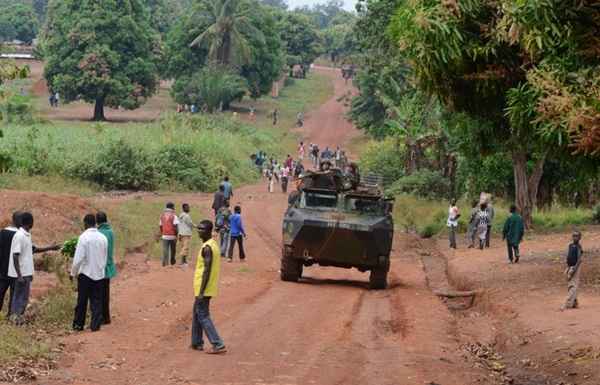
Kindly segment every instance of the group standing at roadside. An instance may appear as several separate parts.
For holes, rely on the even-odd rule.
[[[102,324],[110,324],[110,280],[116,276],[116,267],[114,261],[114,235],[105,213],[99,212],[95,214],[89,214],[84,217],[85,230],[78,238],[70,274],[71,279],[77,278],[77,302],[72,326],[74,330],[84,330],[88,302],[91,308],[92,320],[90,326],[92,331],[98,331]],[[33,254],[61,250],[59,245],[40,248],[33,244],[31,234],[34,224],[33,214],[26,212],[14,212],[12,218],[12,224],[0,232],[0,312],[3,305],[6,293],[9,292],[9,307],[7,313],[9,319],[18,325],[23,324],[25,312],[30,299],[31,288],[35,273]]]
[[[492,224],[495,216],[495,212],[491,202],[491,196],[482,193],[479,201],[474,200],[468,221],[467,240],[470,248],[474,248],[477,238],[479,249],[489,248],[490,244]],[[566,277],[568,294],[565,303],[561,306],[561,310],[571,309],[579,307],[577,296],[580,279],[583,250],[580,243],[582,236],[581,232],[575,230],[572,235],[572,241],[568,248],[566,256],[566,269],[564,273]],[[509,209],[509,215],[502,228],[502,238],[506,243],[508,260],[509,264],[519,263],[521,256],[520,246],[525,233],[525,225],[523,218],[519,215],[517,207],[513,204]],[[456,234],[460,213],[455,199],[451,199],[449,206],[447,224],[449,231],[449,240],[450,248],[456,249]]]

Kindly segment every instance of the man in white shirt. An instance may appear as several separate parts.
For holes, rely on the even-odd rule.
[[[9,264],[8,269],[8,276],[14,279],[14,289],[10,311],[11,317],[16,324],[22,324],[23,316],[28,304],[34,271],[33,248],[30,232],[33,227],[34,220],[32,214],[28,212],[21,213],[21,226],[12,239]]]
[[[107,261],[108,245],[108,240],[96,227],[96,218],[94,214],[89,214],[84,217],[85,230],[78,239],[71,272],[71,278],[77,276],[78,282],[78,295],[73,324],[73,329],[80,331],[84,329],[88,302],[90,302],[91,314],[91,322],[90,327],[92,331],[99,331],[103,321],[102,303],[103,283]]]

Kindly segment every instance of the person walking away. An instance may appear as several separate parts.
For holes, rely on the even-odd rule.
[[[451,199],[450,206],[448,212],[447,226],[449,229],[449,240],[450,248],[457,249],[456,238],[456,230],[458,226],[458,219],[460,216],[459,210],[456,204],[456,199]]]
[[[181,244],[180,252],[181,262],[181,266],[187,266],[187,258],[189,254],[192,234],[192,230],[194,226],[192,219],[190,215],[190,206],[186,203],[182,203],[182,212],[179,216],[179,233],[178,239]]]
[[[223,341],[219,335],[210,316],[210,300],[217,296],[220,273],[220,253],[219,246],[212,236],[213,224],[208,220],[203,220],[198,227],[198,233],[203,243],[197,259],[193,284],[195,300],[193,308],[192,321],[191,349],[202,351],[204,342],[203,337],[204,332],[212,345],[212,349],[206,352],[210,354],[221,354],[226,352],[227,350]]]
[[[219,244],[222,257],[223,256],[227,255],[230,239],[230,219],[231,215],[230,204],[228,200],[226,200],[223,206],[220,208],[215,221],[216,229],[219,234]]]
[[[223,191],[224,197],[226,200],[231,200],[234,194],[233,193],[233,188],[228,176],[226,175],[223,179],[222,183],[223,187]]]
[[[472,207],[469,220],[467,234],[467,240],[469,244],[468,248],[473,248],[474,246],[477,230],[478,224],[478,220],[479,202],[476,200],[472,200]]]
[[[273,192],[274,181],[273,172],[270,168],[267,168],[265,172],[266,172],[265,176],[266,176],[268,183],[268,192],[271,193]]]
[[[581,267],[583,251],[582,247],[580,243],[582,237],[580,231],[575,231],[572,236],[572,242],[569,246],[567,256],[567,266],[565,273],[567,280],[568,295],[565,302],[561,307],[561,311],[568,309],[574,309],[579,307],[577,296],[577,294],[580,282]]]
[[[297,127],[302,127],[303,125],[303,123],[304,117],[302,112],[298,112],[297,117]]]
[[[299,161],[297,162],[294,170],[294,178],[299,178],[304,172],[304,167],[301,160],[297,160]]]
[[[222,184],[220,184],[217,191],[214,195],[212,207],[215,217],[220,207],[222,207],[225,200],[225,186]]]
[[[110,281],[117,275],[117,271],[114,259],[114,233],[108,221],[106,213],[101,211],[96,214],[96,219],[98,230],[107,240],[107,258],[105,272],[105,277],[102,281],[102,314],[103,324],[111,324],[110,307]]]
[[[282,168],[281,175],[281,188],[283,193],[287,193],[287,190],[290,172],[290,168],[286,165]]]
[[[298,147],[298,157],[300,161],[302,161],[304,160],[305,152],[305,147],[303,142],[301,141]]]
[[[254,122],[256,118],[255,111],[255,110],[254,106],[250,106],[249,112],[249,116],[251,121]]]
[[[486,233],[485,247],[488,248],[490,247],[490,243],[491,233],[493,222],[495,215],[495,211],[491,202],[493,196],[489,195],[487,197],[487,202],[486,200],[487,206],[486,210],[487,212],[489,221],[488,224],[488,229]]]
[[[79,237],[77,244],[71,271],[71,279],[77,277],[78,287],[78,291],[77,302],[72,326],[73,330],[80,331],[84,329],[88,303],[89,301],[91,312],[91,317],[90,330],[95,331],[100,330],[103,320],[102,300],[103,286],[107,262],[108,248],[108,240],[96,227],[96,218],[93,214],[89,214],[84,217],[84,224],[85,230]]]
[[[231,230],[230,237],[231,238],[230,243],[228,254],[228,262],[232,262],[233,258],[233,253],[236,242],[238,243],[239,251],[239,255],[240,261],[244,262],[246,256],[244,250],[243,241],[246,235],[243,225],[241,214],[241,208],[239,205],[234,207],[234,214],[230,218],[230,226]]]
[[[4,229],[0,230],[0,311],[1,313],[4,303],[7,291],[9,295],[8,297],[7,318],[9,318],[11,313],[12,297],[14,294],[14,279],[8,275],[12,241],[20,226],[20,213],[17,211],[12,214],[12,224]]]
[[[272,113],[273,125],[276,125],[278,121],[278,117],[279,113],[277,109],[274,109]]]
[[[281,167],[277,161],[274,161],[273,168],[273,175],[275,182],[279,184],[280,178]]]
[[[516,206],[514,204],[510,206],[510,214],[505,223],[503,229],[503,240],[506,240],[507,244],[508,255],[509,263],[513,263],[513,253],[514,255],[514,263],[519,263],[520,254],[519,245],[522,240],[524,233],[524,223],[522,217],[517,212]]]
[[[318,145],[315,144],[314,148],[313,146],[313,168],[317,169],[319,164],[319,157],[320,151]]]
[[[479,209],[477,216],[477,234],[479,241],[479,247],[482,251],[485,245],[485,240],[487,235],[488,225],[489,220],[487,210],[486,212],[487,203],[481,203]]]
[[[179,221],[177,216],[175,213],[175,206],[172,202],[168,202],[165,209],[160,218],[160,228],[162,243],[162,266],[173,265],[176,263],[176,248],[177,238],[179,231]]]

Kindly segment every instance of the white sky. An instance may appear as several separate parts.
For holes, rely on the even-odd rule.
[[[292,9],[306,5],[312,6],[312,5],[321,3],[325,3],[328,1],[326,0],[286,0],[287,3],[290,9]],[[353,11],[357,0],[344,0],[344,7],[346,10]]]

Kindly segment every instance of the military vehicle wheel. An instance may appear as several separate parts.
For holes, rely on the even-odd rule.
[[[281,261],[280,276],[282,281],[297,282],[301,276],[303,269],[303,265],[301,261],[292,257],[287,256],[283,255]]]
[[[373,268],[370,273],[369,284],[369,288],[373,290],[381,290],[386,289],[387,285],[387,277],[389,270],[389,260],[386,264]]]

